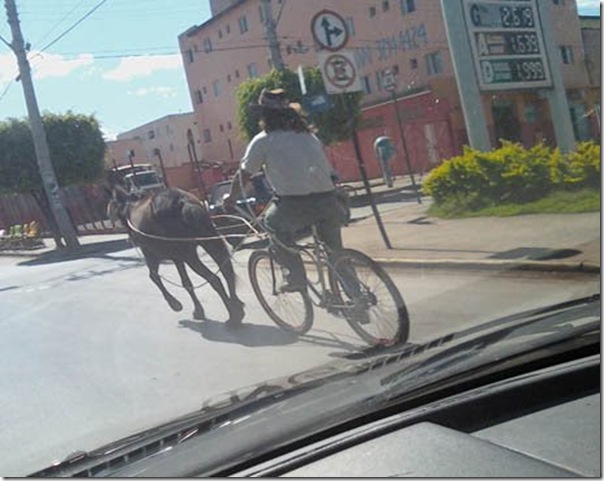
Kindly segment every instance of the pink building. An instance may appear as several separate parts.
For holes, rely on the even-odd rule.
[[[106,163],[109,168],[130,164],[129,154],[133,153],[132,160],[133,164],[151,164],[162,175],[169,186],[194,191],[200,196],[204,196],[205,187],[223,179],[222,171],[219,166],[203,162],[202,146],[198,130],[195,124],[195,117],[193,113],[167,115],[126,132],[120,133],[115,141],[107,142]]]
[[[373,150],[373,139],[385,133],[397,143],[397,156],[393,165],[396,174],[407,171],[403,156],[401,130],[405,137],[413,172],[424,172],[444,159],[459,152],[468,141],[441,9],[441,0],[272,0],[272,18],[279,20],[276,28],[279,51],[287,67],[293,70],[300,66],[316,66],[318,48],[310,31],[313,15],[324,9],[336,11],[345,20],[349,34],[346,49],[353,51],[364,92],[362,126],[359,130],[361,149],[370,177],[380,177],[380,169]],[[192,27],[178,37],[196,121],[203,147],[203,160],[225,163],[225,170],[239,161],[245,146],[238,133],[236,113],[236,88],[242,81],[269,73],[272,67],[264,24],[266,15],[261,0],[210,0],[213,17],[202,25]],[[547,3],[552,21],[551,29],[561,56],[552,62],[552,67],[561,69],[573,117],[576,136],[580,139],[594,136],[589,123],[581,113],[593,108],[587,94],[590,88],[578,14],[575,0],[538,0]],[[482,101],[493,146],[501,137],[531,145],[543,139],[555,144],[548,103],[537,91],[513,90],[483,93]],[[330,156],[345,180],[359,179],[352,147],[345,143],[329,148]],[[388,69],[397,72],[396,107],[391,95],[384,87],[384,74]],[[397,115],[401,120],[403,129],[399,129]]]

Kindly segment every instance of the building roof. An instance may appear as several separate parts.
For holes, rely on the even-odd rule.
[[[179,38],[183,36],[190,37],[195,35],[212,24],[216,22],[226,14],[231,11],[235,9],[239,6],[248,0],[240,0],[235,3],[229,6],[212,17],[202,24],[197,26],[195,25],[191,27],[181,34],[180,33]]]

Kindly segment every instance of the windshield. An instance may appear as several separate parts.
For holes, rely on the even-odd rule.
[[[141,172],[134,174],[129,174],[126,178],[128,183],[131,184],[135,183],[139,186],[143,186],[158,185],[160,182],[156,173],[154,172]]]
[[[549,335],[572,336],[597,316],[576,322],[569,317],[549,331],[527,324],[522,333],[500,334],[523,314],[600,293],[601,193],[601,47],[599,7],[588,0],[314,0],[204,0],[105,2],[94,5],[70,0],[55,4],[6,0],[7,20],[0,27],[0,133],[0,383],[2,418],[0,433],[0,476],[25,476],[79,452],[86,452],[212,405],[235,407],[243,398],[229,393],[284,377],[280,387],[295,388],[312,380],[328,393],[332,377],[306,374],[337,363],[342,373],[355,374],[357,366],[383,352],[391,352],[388,383],[375,363],[365,374],[368,402],[380,403],[390,388],[402,393],[431,380],[445,381],[460,372],[533,347]],[[128,187],[160,186],[139,202],[111,180],[135,164],[151,170],[124,176]],[[226,199],[233,183],[249,177],[240,190],[250,199],[245,217]],[[443,349],[439,361],[419,367],[413,363],[434,346]],[[487,334],[492,346],[463,343]],[[454,352],[446,348],[452,338],[463,347]]]

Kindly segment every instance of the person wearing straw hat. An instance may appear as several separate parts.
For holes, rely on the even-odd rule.
[[[277,240],[272,246],[280,263],[288,268],[289,274],[281,290],[285,292],[306,290],[306,274],[300,255],[284,247],[294,245],[295,233],[313,224],[317,225],[319,236],[333,252],[342,248],[341,226],[347,214],[336,194],[336,188],[332,179],[337,176],[326,156],[322,144],[301,115],[300,105],[289,101],[283,89],[268,90],[263,89],[257,103],[250,107],[259,114],[262,131],[251,140],[241,161],[238,173],[233,180],[231,192],[225,199],[225,207],[232,208],[242,189],[253,174],[263,169],[275,192],[275,197],[264,214],[265,226]]]

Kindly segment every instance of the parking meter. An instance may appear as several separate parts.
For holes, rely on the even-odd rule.
[[[393,181],[390,166],[390,161],[396,152],[396,150],[392,141],[388,136],[379,136],[374,142],[374,148],[377,157],[380,162],[385,183],[391,188],[393,185]]]

